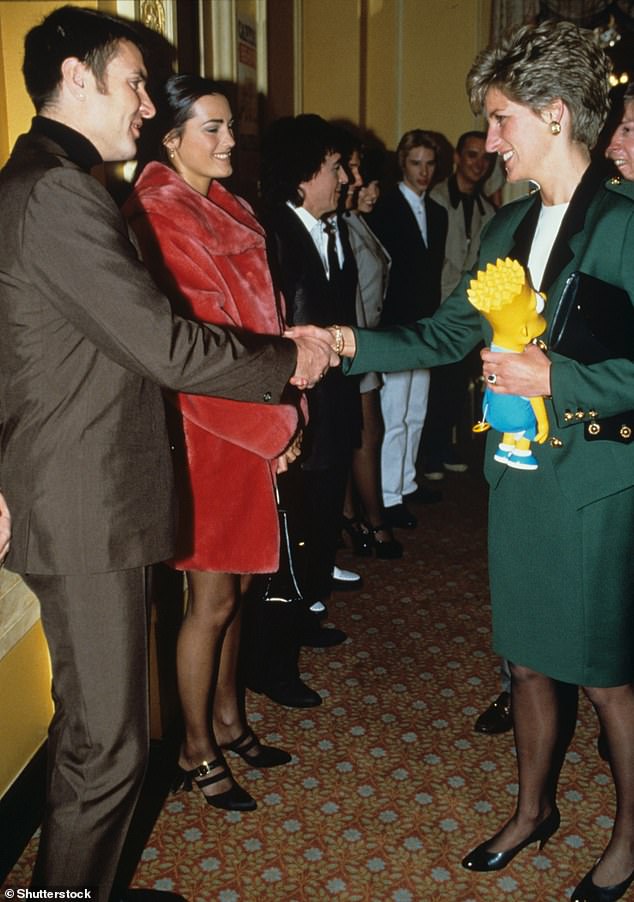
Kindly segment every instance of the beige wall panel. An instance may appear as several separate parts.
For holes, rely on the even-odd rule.
[[[268,103],[266,109],[266,124],[275,119],[283,116],[294,115],[294,99],[295,49],[293,45],[294,37],[294,0],[269,0],[267,15],[268,53]]]
[[[327,119],[348,119],[356,123],[359,119],[360,86],[359,82],[360,24],[360,0],[304,0],[302,9],[303,31],[303,112],[317,113]]]
[[[441,132],[454,144],[461,132],[474,127],[476,123],[468,104],[464,87],[466,75],[479,48],[480,33],[478,17],[479,3],[475,0],[402,0],[402,43],[403,51],[402,66],[401,127],[403,131],[419,127]]]
[[[476,54],[488,42],[491,0],[302,0],[304,110],[318,112],[328,118],[348,118],[372,132],[390,148],[394,148],[402,133],[409,128],[423,127],[442,132],[453,143],[461,132],[478,124],[470,112],[464,88],[466,74]]]
[[[367,0],[366,73],[366,115],[365,128],[374,134],[389,147],[394,147],[399,134],[399,68],[400,50],[398,26],[399,0]]]

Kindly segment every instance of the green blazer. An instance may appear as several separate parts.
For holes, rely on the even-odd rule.
[[[585,440],[583,426],[592,411],[604,418],[634,409],[634,361],[621,359],[586,366],[552,352],[551,384],[553,397],[546,402],[550,425],[550,439],[544,446],[536,446],[538,454],[551,454],[560,489],[577,509],[634,485],[634,443]],[[542,286],[548,294],[544,317],[549,321],[569,273],[579,270],[626,290],[634,304],[634,184],[614,179],[600,184],[589,169],[573,198],[550,257]],[[491,328],[466,299],[466,289],[473,274],[468,272],[432,318],[384,331],[357,331],[357,354],[345,370],[357,374],[368,370],[397,371],[445,364],[460,360],[481,340],[490,344]],[[538,193],[511,203],[500,209],[483,233],[477,269],[508,255],[526,261],[539,210]],[[484,473],[494,488],[507,469],[494,461],[491,446],[499,441],[500,434],[491,429]]]

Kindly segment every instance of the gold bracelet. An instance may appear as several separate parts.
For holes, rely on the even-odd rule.
[[[341,326],[334,324],[331,328],[334,332],[334,345],[332,346],[334,351],[338,356],[342,356],[345,346],[345,341]]]

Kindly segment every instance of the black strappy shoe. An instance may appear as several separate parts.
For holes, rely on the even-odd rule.
[[[291,755],[283,749],[262,745],[251,728],[247,727],[241,735],[230,743],[222,744],[220,748],[236,753],[248,764],[256,768],[270,768],[286,764],[291,761]],[[255,748],[259,749],[256,754],[249,754]]]
[[[208,804],[219,809],[234,811],[250,811],[256,809],[257,803],[249,793],[237,784],[223,759],[219,758],[211,762],[204,761],[194,769],[186,770],[178,766],[176,775],[171,788],[172,792],[176,792],[182,789],[188,792],[192,790],[193,782],[197,785]],[[204,788],[222,781],[224,779],[229,779],[232,784],[231,788],[221,793],[214,795],[209,795],[204,792]],[[213,771],[219,769],[217,774],[211,775]]]

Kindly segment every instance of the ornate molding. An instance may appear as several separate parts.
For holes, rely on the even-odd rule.
[[[139,19],[145,26],[166,36],[166,9],[163,0],[140,0],[139,7]]]

